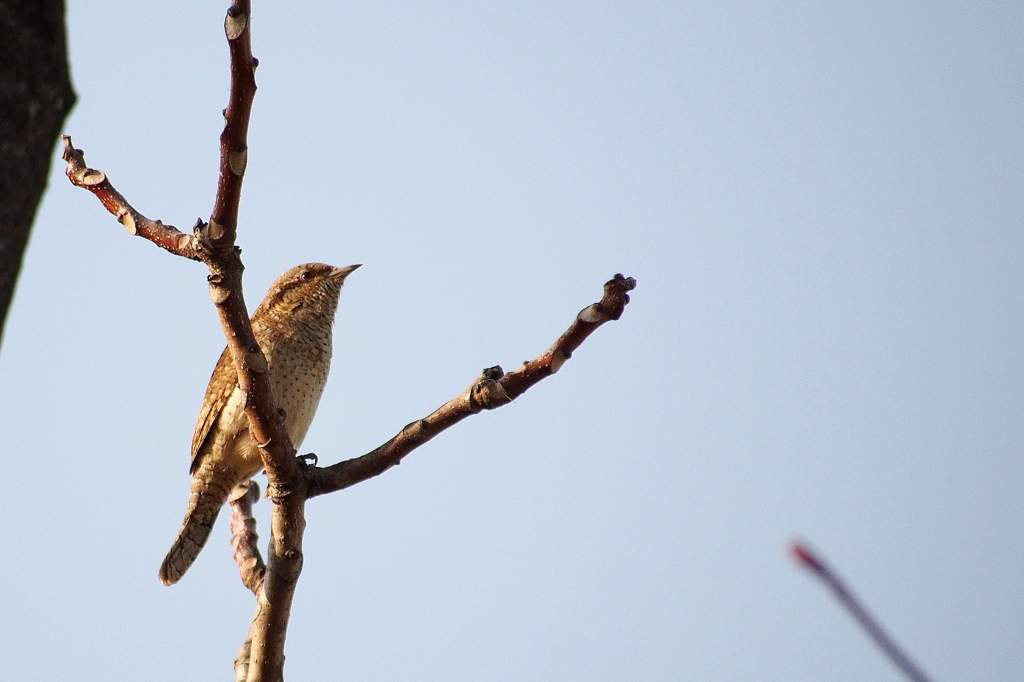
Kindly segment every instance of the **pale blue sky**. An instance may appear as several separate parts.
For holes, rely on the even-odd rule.
[[[1019,3],[732,3],[728,2],[266,3],[255,0],[253,41],[260,64],[240,229],[251,308],[277,274],[300,261],[366,264],[347,284],[337,325],[333,374],[304,448],[327,462],[363,453],[465,387],[485,365],[513,366],[544,349],[615,271],[637,276],[639,286],[622,321],[600,329],[561,372],[509,407],[473,418],[430,443],[384,477],[309,504],[304,570],[289,632],[287,674],[292,680],[899,680],[829,595],[784,554],[789,538],[804,536],[826,554],[936,680],[1007,681],[1024,669],[1022,394],[1024,155],[1024,10]],[[185,510],[190,435],[206,381],[223,343],[200,267],[129,237],[89,194],[68,186],[57,163],[36,226],[0,356],[0,382],[6,389],[6,603],[1,626],[7,674],[20,680],[226,679],[253,610],[231,561],[225,518],[192,571],[175,588],[162,587],[155,573]],[[142,212],[186,228],[211,210],[227,70],[220,4],[107,2],[102,11],[72,1],[69,16],[71,65],[80,100],[65,129]]]

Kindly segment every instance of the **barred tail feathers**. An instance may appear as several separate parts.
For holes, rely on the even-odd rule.
[[[216,479],[213,471],[200,467],[193,477],[189,502],[183,523],[172,545],[160,567],[159,574],[160,580],[166,585],[172,585],[179,580],[193,563],[208,539],[217,516],[228,497],[231,486]]]

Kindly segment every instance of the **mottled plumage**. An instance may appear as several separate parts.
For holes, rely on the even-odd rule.
[[[285,427],[296,448],[300,446],[314,416],[330,367],[333,322],[343,281],[358,265],[339,268],[317,263],[295,266],[277,279],[251,318],[255,336],[268,361],[268,375],[277,405],[285,411]],[[172,584],[181,578],[205,544],[217,516],[233,487],[256,474],[263,467],[258,450],[251,438],[244,412],[244,400],[229,352],[225,347],[212,373],[196,425],[192,441],[191,492],[183,525],[161,566],[159,576],[165,584]]]

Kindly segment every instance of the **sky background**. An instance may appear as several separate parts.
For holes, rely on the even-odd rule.
[[[332,375],[304,447],[328,463],[363,453],[459,392],[487,365],[512,367],[544,350],[616,271],[637,277],[638,287],[622,320],[602,327],[559,373],[509,406],[460,423],[378,479],[309,503],[303,572],[289,630],[286,672],[292,680],[900,680],[822,587],[787,557],[787,542],[801,536],[824,553],[936,680],[1002,681],[1024,670],[1024,473],[1022,447],[1024,292],[1024,5],[1010,2],[769,2],[255,3],[252,40],[260,65],[239,231],[250,309],[280,272],[302,261],[366,264],[347,281],[337,325]],[[52,179],[38,216],[0,356],[6,460],[2,641],[10,680],[227,679],[253,610],[230,556],[226,514],[184,581],[166,589],[155,575],[186,508],[190,438],[206,382],[224,342],[200,267],[128,236],[91,195],[66,183],[56,148]],[[68,13],[70,60],[79,101],[65,129],[142,213],[186,229],[211,210],[228,73],[220,4],[108,2],[102,12],[73,1]],[[264,540],[269,536],[266,501],[257,506]]]

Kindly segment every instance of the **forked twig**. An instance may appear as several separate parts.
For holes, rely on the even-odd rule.
[[[257,548],[252,506],[259,494],[253,482],[237,488],[231,498],[234,555],[244,585],[256,594],[257,610],[235,662],[235,680],[253,682],[283,680],[284,645],[294,591],[302,568],[302,539],[305,526],[304,509],[306,498],[349,487],[395,466],[412,450],[469,415],[509,403],[539,381],[557,372],[590,333],[606,321],[619,319],[635,285],[633,278],[617,275],[605,284],[602,300],[585,308],[547,351],[507,375],[498,366],[487,369],[465,392],[405,429],[369,454],[320,469],[300,466],[269,386],[267,361],[253,334],[242,290],[243,265],[235,243],[240,194],[247,163],[247,130],[256,87],[254,74],[257,63],[251,52],[251,0],[232,0],[224,24],[230,55],[231,87],[220,144],[218,188],[209,222],[198,221],[191,235],[142,215],[115,189],[104,172],[87,167],[83,150],[74,148],[70,136],[64,136],[64,157],[70,182],[93,193],[131,234],[141,236],[171,253],[207,264],[210,296],[215,304],[238,377],[238,386],[246,397],[245,412],[268,478],[268,493],[273,502],[270,543],[266,565]]]

